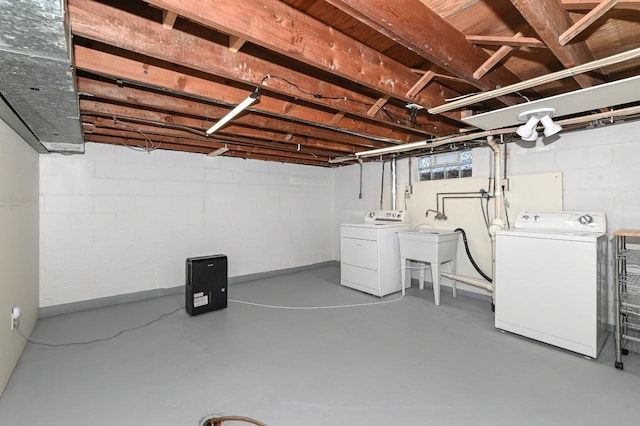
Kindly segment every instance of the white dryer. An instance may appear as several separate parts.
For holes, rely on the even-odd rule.
[[[516,218],[514,229],[498,231],[496,236],[495,317],[495,327],[595,358],[599,354],[608,333],[607,318],[607,255],[606,218],[603,212],[571,212],[521,212]]]
[[[401,290],[401,279],[399,245],[396,232],[410,229],[408,218],[406,211],[390,210],[378,210],[369,212],[365,215],[363,223],[347,223],[341,225],[341,284],[380,297]]]

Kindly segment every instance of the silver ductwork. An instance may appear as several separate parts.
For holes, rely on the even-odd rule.
[[[39,143],[34,146],[39,152],[54,151],[72,153],[85,152],[79,115],[79,108],[71,57],[69,29],[67,24],[62,0],[0,0],[0,54],[3,58],[0,62],[0,91],[4,100],[16,113],[37,139]]]

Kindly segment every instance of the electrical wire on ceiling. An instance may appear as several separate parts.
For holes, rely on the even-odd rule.
[[[145,142],[145,146],[133,145],[128,145],[122,142],[122,145],[128,148],[133,150],[146,152],[150,154],[153,151],[161,147],[161,143],[155,144],[147,136],[143,131],[135,127],[122,122],[115,116],[113,116],[113,121],[115,128],[119,124],[124,127],[132,130],[137,132],[144,138]]]
[[[261,81],[257,87],[261,87],[266,80],[271,79],[277,79],[282,81],[289,85],[301,93],[319,99],[345,101],[355,103],[369,107],[372,107],[376,104],[357,100],[345,96],[343,97],[327,96],[320,93],[308,91],[303,89],[295,83],[283,77],[267,74]],[[417,109],[412,109],[410,116],[408,119],[393,113],[383,106],[379,111],[383,113],[389,118],[398,122],[406,122],[417,128],[424,127],[417,122]],[[464,96],[471,96],[472,94]]]

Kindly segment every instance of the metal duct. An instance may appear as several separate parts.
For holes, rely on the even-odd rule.
[[[53,151],[72,153],[85,152],[79,115],[78,99],[75,85],[71,58],[69,34],[67,28],[62,0],[0,0],[0,54],[3,58],[0,62],[0,89],[2,96],[36,137],[42,146],[35,148],[42,152]]]

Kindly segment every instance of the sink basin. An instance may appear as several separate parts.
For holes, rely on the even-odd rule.
[[[455,259],[459,234],[460,233],[447,230],[422,229],[411,231],[401,231],[397,232],[399,240],[400,252],[401,258],[416,260],[432,263],[440,259],[440,263]]]
[[[444,263],[450,262],[451,266],[451,272],[455,272],[455,264],[459,234],[458,232],[445,230],[423,229],[425,230],[403,231],[397,232],[401,262],[401,272],[402,290],[404,295],[404,290],[408,283],[407,278],[410,280],[410,274],[406,274],[407,261],[417,261],[429,263],[431,271],[434,294],[434,301],[436,305],[440,305],[440,266]],[[424,289],[424,273],[421,271],[420,280],[420,289]],[[455,296],[455,283],[452,283],[454,298]]]

